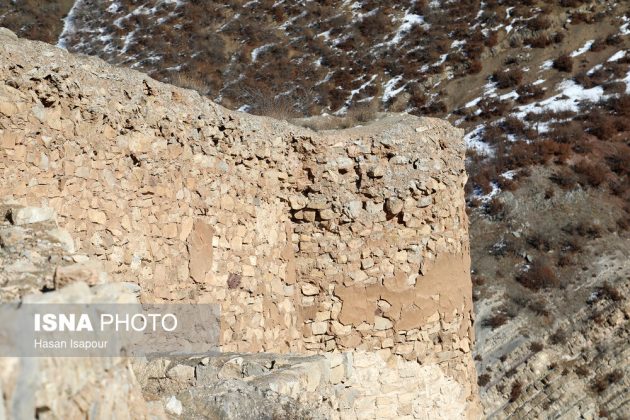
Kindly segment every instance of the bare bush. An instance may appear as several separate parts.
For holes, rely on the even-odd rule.
[[[540,34],[533,37],[530,37],[525,39],[525,43],[529,45],[534,48],[545,48],[550,45],[551,45],[553,41],[551,37],[549,35],[545,34]]]
[[[616,288],[609,283],[605,281],[603,285],[600,289],[600,294],[604,297],[615,302],[618,302],[623,300],[623,296],[621,292]]]
[[[591,43],[590,51],[593,52],[598,52],[604,50],[607,46],[607,44],[604,39],[600,38],[594,40],[592,44]]]
[[[567,54],[564,54],[560,56],[553,62],[553,67],[558,70],[562,72],[566,72],[569,73],[572,71],[573,65],[573,61],[572,57]]]
[[[500,89],[503,89],[511,87],[515,87],[521,84],[523,77],[523,70],[516,68],[506,71],[498,71],[493,74],[493,79],[497,84]]]
[[[490,216],[496,220],[501,220],[505,217],[506,213],[506,209],[502,201],[495,197],[487,204],[486,213]]]
[[[539,15],[534,18],[529,20],[526,25],[528,28],[534,31],[539,31],[543,30],[548,29],[551,25],[550,21],[545,16]]]
[[[604,375],[600,375],[594,379],[592,385],[592,389],[596,392],[600,394],[604,392],[610,385],[619,382],[624,377],[624,373],[620,369],[616,369],[609,373]]]
[[[541,99],[544,95],[544,90],[540,85],[535,85],[531,84],[526,84],[518,87],[517,90],[519,97],[516,101],[522,104],[532,102],[532,101]]]
[[[608,169],[602,164],[593,164],[585,160],[582,160],[573,166],[573,170],[581,176],[583,183],[589,185],[593,187],[597,187],[606,181],[607,177]]]
[[[509,398],[509,402],[514,402],[521,394],[523,390],[523,386],[521,382],[519,381],[515,381],[512,385]]]
[[[560,286],[560,281],[555,271],[545,259],[536,259],[531,265],[529,269],[520,273],[517,277],[517,281],[527,288],[534,290],[537,290],[551,288],[556,288]]]
[[[486,385],[490,382],[490,375],[486,373],[485,373],[478,376],[478,385],[482,387]]]
[[[567,190],[573,189],[576,185],[577,181],[574,175],[569,170],[565,168],[561,168],[552,174],[549,178],[550,180],[562,188],[562,189]]]
[[[492,329],[495,329],[503,325],[508,322],[510,318],[507,314],[503,312],[499,312],[483,320],[481,324],[485,327],[488,327]]]
[[[587,365],[579,365],[574,370],[578,377],[583,378],[589,375],[590,374],[590,370]]]
[[[560,2],[559,2],[561,6],[566,7],[575,8],[581,6],[584,2],[584,0],[560,0]]]
[[[558,345],[564,344],[567,342],[568,336],[567,332],[563,329],[562,328],[558,328],[552,335],[551,333],[550,340],[551,344]]]

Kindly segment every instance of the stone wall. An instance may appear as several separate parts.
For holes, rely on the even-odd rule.
[[[315,132],[279,121],[228,111],[192,92],[156,82],[143,74],[110,66],[97,59],[73,56],[49,45],[19,40],[4,29],[0,33],[0,137],[0,194],[23,204],[50,208],[75,239],[73,246],[77,251],[99,259],[113,280],[135,282],[142,288],[142,301],[217,302],[222,308],[222,350],[235,352],[356,353],[354,374],[342,386],[357,393],[340,413],[361,417],[437,416],[440,407],[452,407],[441,415],[477,413],[475,374],[469,350],[473,340],[469,254],[463,192],[464,177],[462,132],[439,120],[389,114],[366,126],[341,131]]]

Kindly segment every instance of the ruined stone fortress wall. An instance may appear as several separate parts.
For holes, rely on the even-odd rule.
[[[58,222],[73,234],[77,251],[100,259],[113,280],[136,282],[142,289],[141,300],[218,303],[222,311],[222,350],[231,352],[324,353],[335,359],[340,352],[348,355],[343,364],[333,364],[327,378],[335,386],[334,409],[343,418],[438,418],[474,417],[477,413],[476,378],[470,352],[473,338],[468,236],[463,191],[465,181],[463,133],[440,120],[391,114],[365,126],[339,131],[315,132],[279,121],[229,111],[190,91],[159,83],[140,73],[107,65],[99,59],[75,56],[46,44],[20,40],[2,29],[0,41],[0,193],[23,204],[54,208]]]

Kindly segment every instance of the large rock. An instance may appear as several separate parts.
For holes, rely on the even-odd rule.
[[[31,207],[12,208],[10,212],[10,218],[13,224],[18,225],[22,225],[35,223],[48,221],[55,218],[55,210],[48,207]]]

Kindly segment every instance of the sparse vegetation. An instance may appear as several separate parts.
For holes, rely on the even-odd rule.
[[[592,388],[595,392],[600,394],[606,391],[610,385],[619,382],[624,376],[623,372],[619,369],[612,370],[612,372],[598,376],[595,378],[592,384]]]
[[[589,185],[593,187],[598,187],[607,180],[607,176],[608,168],[604,165],[600,163],[596,164],[589,163],[585,160],[582,160],[573,166],[574,171],[580,175],[583,180],[583,183]]]
[[[517,277],[518,282],[527,288],[534,290],[537,290],[551,288],[556,288],[560,286],[560,281],[555,271],[545,259],[536,259],[528,269],[520,273]]]
[[[564,54],[560,56],[553,62],[553,67],[558,70],[563,72],[570,73],[572,73],[571,72],[573,68],[573,59],[568,54]]]
[[[520,381],[516,380],[512,385],[510,392],[509,398],[509,402],[513,402],[516,401],[521,394],[523,390],[523,385]]]
[[[563,328],[559,328],[555,330],[555,332],[550,336],[550,340],[551,344],[557,345],[561,345],[566,343],[568,336],[567,332]]]
[[[478,380],[477,382],[479,386],[483,387],[487,385],[490,381],[490,375],[486,373],[485,373],[478,376]]]
[[[499,312],[484,320],[483,320],[482,324],[483,326],[491,328],[491,329],[495,329],[503,325],[509,321],[509,317],[506,313],[502,312]]]
[[[500,71],[493,73],[493,79],[497,84],[500,89],[503,89],[512,87],[516,87],[520,85],[523,79],[523,72],[520,68],[516,68],[506,71]]]
[[[625,80],[630,69],[630,53],[607,62],[614,53],[628,48],[627,39],[618,30],[629,11],[591,0],[511,0],[475,2],[442,2],[438,9],[426,1],[387,4],[370,0],[347,9],[329,1],[297,3],[261,0],[254,5],[232,0],[223,3],[192,1],[175,11],[175,2],[161,2],[154,17],[143,14],[124,20],[103,37],[112,36],[113,52],[108,54],[95,36],[87,53],[98,54],[112,62],[151,72],[154,78],[196,90],[232,109],[247,105],[248,112],[284,119],[318,130],[346,128],[370,122],[382,110],[449,117],[469,133],[481,126],[476,140],[484,146],[467,152],[467,212],[472,222],[473,259],[483,260],[480,274],[473,276],[474,300],[483,300],[497,286],[507,289],[506,295],[523,294],[517,304],[501,305],[491,316],[480,320],[482,327],[498,329],[519,312],[541,330],[553,331],[547,341],[533,333],[528,346],[534,353],[543,340],[551,353],[566,343],[574,331],[561,322],[555,288],[582,284],[592,273],[593,256],[611,236],[624,237],[630,228],[630,212],[622,208],[630,199],[630,101]],[[55,41],[61,22],[59,12],[49,8],[50,18],[28,17],[40,4],[29,0],[0,6],[0,21],[25,36]],[[612,318],[597,305],[620,306],[624,291],[618,280],[590,285],[588,290],[597,294],[591,321],[608,327]],[[588,92],[589,99],[573,99],[561,89],[571,80]],[[592,374],[582,359],[579,366],[559,363],[565,369],[585,378]],[[383,103],[384,86],[393,79],[400,80],[390,88],[399,93]],[[402,26],[405,14],[420,15],[425,23]],[[24,8],[24,17],[3,13],[14,4]],[[540,212],[534,222],[521,212],[529,206]],[[316,122],[299,118],[324,112],[331,115]],[[125,36],[137,29],[137,34],[123,54]],[[545,105],[548,99],[561,94],[558,107]],[[588,52],[572,53],[596,37]],[[584,215],[608,206],[601,218]],[[490,383],[490,374],[478,377],[480,387]],[[111,20],[133,12],[123,0],[123,11]],[[540,189],[525,194],[534,182],[540,182]],[[605,99],[599,102],[592,100],[602,89]],[[601,203],[577,201],[583,195]],[[159,64],[148,59],[159,50]],[[55,34],[46,29],[54,18]],[[155,25],[156,19],[166,19],[167,25]],[[234,277],[230,287],[240,287]]]
[[[619,291],[619,290],[607,282],[604,282],[604,283],[600,290],[601,295],[606,298],[613,301],[614,302],[619,302],[623,300],[623,296]]]

